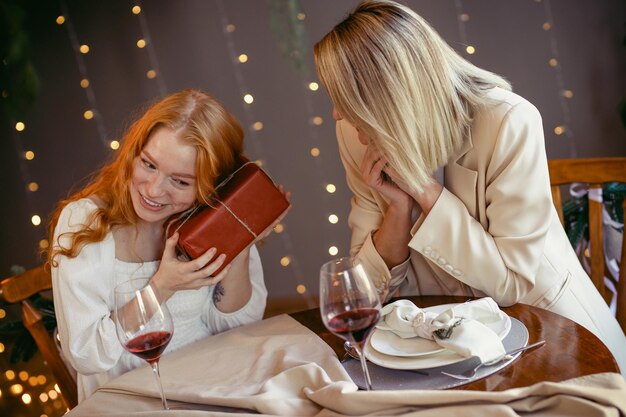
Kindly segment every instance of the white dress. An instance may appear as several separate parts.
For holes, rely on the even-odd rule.
[[[115,242],[110,232],[103,241],[85,246],[75,258],[57,256],[58,265],[52,268],[53,296],[60,340],[63,354],[77,372],[78,396],[79,402],[91,395],[97,388],[113,378],[139,366],[145,366],[146,362],[125,351],[117,337],[114,323],[109,317],[114,308],[113,290],[116,285],[132,278],[150,277],[158,270],[159,261],[132,263],[119,261],[115,257]],[[260,257],[256,248],[252,247],[250,254],[249,272],[252,285],[252,294],[248,303],[238,311],[231,313],[223,313],[216,308],[212,300],[213,286],[197,290],[179,291],[166,301],[174,320],[174,335],[164,354],[175,350],[207,336],[262,319],[266,303],[267,292],[264,282]],[[61,244],[66,247],[69,238],[60,235],[76,230],[86,223],[89,216],[97,207],[90,199],[81,199],[67,205],[62,212],[55,230],[55,243],[59,235]]]

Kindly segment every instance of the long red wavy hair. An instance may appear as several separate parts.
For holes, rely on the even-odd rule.
[[[91,182],[82,189],[66,199],[59,202],[51,218],[48,231],[49,235],[48,263],[54,266],[56,255],[76,257],[84,245],[91,243],[102,241],[114,226],[135,225],[138,219],[132,204],[129,187],[133,171],[133,163],[149,140],[151,132],[160,125],[181,132],[180,137],[187,143],[195,147],[197,151],[196,166],[196,204],[207,204],[210,196],[221,179],[234,169],[243,151],[243,129],[235,117],[216,99],[199,90],[188,89],[170,95],[155,103],[137,120],[133,123],[122,139],[122,147],[113,161],[98,171]],[[65,248],[59,244],[60,235],[55,243],[54,232],[62,210],[68,203],[94,195],[104,204],[93,213],[85,226],[80,230],[70,233],[70,246]]]

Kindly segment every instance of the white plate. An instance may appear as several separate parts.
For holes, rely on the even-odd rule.
[[[385,354],[382,351],[388,352],[403,351],[407,352],[410,347],[406,343],[402,344],[394,343],[390,343],[385,337],[376,336],[377,333],[384,332],[392,334],[395,338],[406,341],[414,341],[419,340],[428,342],[428,340],[420,338],[403,339],[388,331],[375,329],[368,341],[365,347],[365,354],[366,358],[377,365],[393,369],[423,369],[447,365],[467,359],[447,349],[442,349],[433,341],[429,341],[439,349],[435,351],[432,345],[427,345],[417,342],[412,348],[416,349],[412,355],[405,354],[401,356],[394,353]],[[505,314],[503,318],[497,321],[483,324],[490,328],[502,339],[508,334],[511,328],[511,320],[509,316]],[[436,313],[439,313],[457,304],[447,304],[424,308],[424,310]],[[383,339],[388,341],[386,345]]]
[[[413,357],[425,355],[429,355],[435,353],[440,352],[445,349],[435,342],[435,341],[419,337],[405,338],[401,338],[391,331],[380,329],[375,329],[370,338],[370,343],[373,349],[383,354],[402,357]]]

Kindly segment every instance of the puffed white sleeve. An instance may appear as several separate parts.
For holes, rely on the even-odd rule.
[[[208,300],[203,315],[207,326],[212,334],[219,333],[230,329],[261,320],[265,310],[267,298],[267,290],[264,281],[264,277],[260,255],[255,245],[250,248],[249,265],[249,275],[252,288],[252,293],[248,302],[240,309],[234,312],[228,313],[221,312],[215,305],[212,298],[214,287],[210,291]]]
[[[114,278],[114,246],[111,233],[103,241],[85,245],[75,259],[59,255],[55,259],[57,263],[51,269],[54,303],[61,345],[64,354],[75,369],[80,373],[85,375],[107,371],[117,363],[123,352],[123,348],[117,338],[114,322],[109,318],[113,308],[112,293]],[[68,247],[70,240],[67,233],[76,231],[89,221],[89,217],[97,207],[89,200],[84,199],[68,204],[63,210],[56,226],[53,244]]]
[[[359,259],[379,292],[382,298],[386,299],[394,293],[406,279],[410,263],[409,259],[393,268],[389,269],[373,243],[372,234],[382,225],[386,203],[380,195],[365,183],[360,172],[360,166],[366,147],[359,143],[356,129],[345,121],[338,121],[336,131],[340,157],[346,173],[346,181],[353,194],[348,222],[352,232],[351,240],[350,255]]]

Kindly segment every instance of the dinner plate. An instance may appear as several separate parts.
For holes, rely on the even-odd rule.
[[[388,330],[374,329],[365,347],[365,355],[368,360],[377,365],[393,369],[424,369],[452,364],[467,359],[449,350],[444,349],[434,342],[421,338],[402,339]],[[505,313],[501,319],[491,322],[482,322],[491,329],[503,340],[511,329],[511,319]],[[428,312],[440,313],[459,304],[444,304],[423,309]],[[381,335],[383,331],[393,336]],[[422,343],[423,341],[432,343]]]

